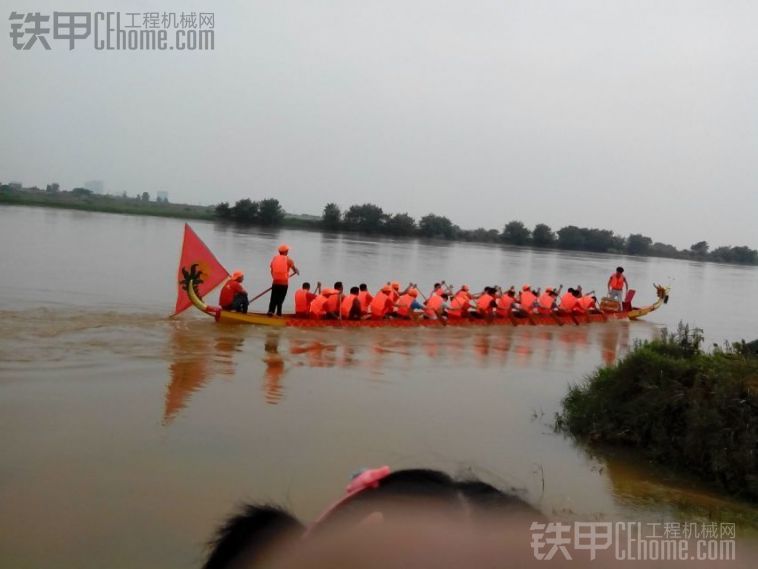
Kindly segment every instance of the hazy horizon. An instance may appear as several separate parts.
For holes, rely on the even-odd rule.
[[[6,9],[0,64],[4,77],[0,111],[0,181],[41,186],[54,181],[69,189],[99,179],[111,194],[167,191],[171,201],[204,204],[276,197],[290,213],[318,215],[328,201],[347,206],[371,201],[390,213],[445,215],[464,229],[497,228],[516,218],[531,228],[538,223],[606,228],[621,234],[639,233],[684,249],[702,239],[713,245],[758,245],[756,173],[758,150],[758,40],[758,3],[701,1],[481,1],[473,5],[453,2],[347,1],[304,2],[88,1],[65,5],[45,0]],[[52,50],[12,48],[8,13],[15,11],[215,12],[215,50],[204,52],[95,51],[86,39],[70,52],[64,42],[50,38]]]

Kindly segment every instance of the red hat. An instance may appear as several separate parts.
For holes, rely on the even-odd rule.
[[[242,271],[236,270],[231,274],[229,278],[232,280],[239,280],[239,279],[244,277],[244,273]]]
[[[278,252],[283,254],[288,252],[289,250],[289,246],[285,244],[281,244],[278,248]]]

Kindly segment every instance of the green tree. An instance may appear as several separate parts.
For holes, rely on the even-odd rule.
[[[707,256],[709,249],[709,244],[705,241],[701,241],[694,244],[690,246],[690,252],[696,257],[702,258]]]
[[[143,201],[150,201],[150,196],[148,192],[143,192],[140,199]]]
[[[238,200],[232,208],[232,218],[237,222],[250,224],[258,222],[259,210],[259,203],[246,198]]]
[[[626,241],[626,252],[631,255],[646,255],[649,253],[652,243],[652,239],[640,234],[631,234]]]
[[[269,198],[261,201],[259,205],[259,221],[262,225],[271,226],[280,226],[284,218],[285,212],[277,199]]]
[[[505,225],[504,229],[501,235],[501,238],[503,242],[514,245],[525,245],[529,243],[531,236],[530,230],[520,221],[511,221]]]
[[[415,219],[406,213],[402,213],[398,214],[395,214],[389,217],[386,223],[385,228],[388,234],[399,236],[409,236],[415,234],[417,230]]]
[[[340,208],[334,203],[328,203],[324,208],[322,215],[322,224],[326,229],[335,230],[340,228],[342,221],[342,216]]]
[[[55,194],[59,193],[60,189],[60,185],[57,183],[53,183],[51,184],[47,184],[46,188],[46,192],[49,193]]]
[[[540,247],[548,247],[554,245],[556,241],[556,235],[548,225],[544,224],[537,224],[532,233],[532,241],[535,246]]]
[[[92,191],[86,188],[85,188],[78,187],[71,190],[71,194],[76,196],[79,197],[85,197],[90,196],[94,193]]]
[[[222,202],[215,206],[215,215],[222,219],[232,219],[232,209],[228,202]]]
[[[430,214],[423,217],[419,222],[419,232],[422,236],[432,238],[438,238],[451,239],[455,238],[457,228],[447,217]]]
[[[682,256],[680,251],[676,247],[672,245],[659,242],[655,242],[650,248],[650,254],[661,257],[677,258]]]
[[[388,217],[379,206],[368,203],[360,205],[352,205],[344,215],[344,223],[349,229],[366,233],[381,233],[385,226]]]

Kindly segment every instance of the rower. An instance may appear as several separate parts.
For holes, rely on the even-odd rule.
[[[476,311],[475,316],[482,318],[490,318],[493,316],[496,305],[495,295],[497,291],[492,287],[485,287],[484,291],[481,293],[476,301]]]
[[[338,319],[340,314],[340,308],[342,299],[343,285],[342,281],[336,281],[333,288],[335,292],[328,300],[325,306],[326,316],[328,318],[333,318]]]
[[[330,297],[336,293],[334,289],[327,288],[322,290],[321,294],[316,297],[311,303],[309,310],[309,318],[314,319],[324,319],[326,316],[326,304]]]
[[[366,284],[362,282],[359,286],[359,292],[358,296],[362,315],[366,315],[369,311],[369,307],[373,299],[373,295],[369,292]]]
[[[283,244],[278,247],[278,254],[273,257],[270,264],[272,279],[271,295],[269,304],[268,315],[273,316],[275,312],[278,316],[282,316],[282,306],[287,294],[290,271],[294,274],[299,274],[299,271],[295,265],[293,260],[288,257],[289,247],[288,245]]]
[[[514,287],[510,287],[507,291],[499,296],[496,301],[496,315],[500,317],[510,317],[513,311],[516,300]]]
[[[447,292],[443,292],[440,294],[434,294],[428,298],[426,305],[425,312],[426,317],[432,319],[446,319],[446,313],[449,308],[449,296]]]
[[[457,318],[468,317],[470,305],[470,297],[468,285],[464,284],[461,287],[450,300],[446,313],[449,318]]]
[[[399,281],[392,281],[390,284],[391,288],[390,297],[393,303],[397,302],[397,301],[401,295],[400,289],[400,285]]]
[[[398,317],[408,319],[414,318],[414,310],[424,310],[423,305],[417,300],[418,294],[418,290],[412,287],[411,286],[404,295],[400,296],[396,305],[396,313]]]
[[[294,297],[295,311],[296,318],[297,317],[303,318],[308,316],[310,306],[313,300],[317,297],[320,292],[321,287],[321,283],[318,281],[315,293],[310,292],[310,282],[305,282],[300,289],[297,290]]]
[[[557,294],[555,290],[550,287],[546,287],[545,291],[540,295],[537,301],[537,305],[538,311],[542,314],[551,314],[556,307]]]
[[[242,284],[244,280],[244,273],[240,271],[234,271],[220,292],[219,303],[222,309],[228,311],[234,311],[243,313],[247,313],[249,304],[248,295]]]
[[[566,293],[560,299],[559,311],[563,313],[572,313],[580,311],[579,302],[580,295],[576,289],[569,287]]]
[[[394,303],[391,298],[392,288],[390,285],[385,285],[377,294],[373,299],[370,305],[371,318],[375,320],[383,319],[392,314],[394,307]]]
[[[529,284],[524,284],[520,293],[519,298],[519,302],[522,311],[528,313],[533,313],[535,305],[537,301],[537,296],[533,293]]]
[[[355,286],[350,288],[350,293],[343,298],[340,308],[342,319],[355,320],[360,320],[362,313],[361,306],[359,298],[360,288]]]
[[[616,272],[611,275],[608,281],[608,297],[618,302],[619,304],[619,309],[621,309],[623,298],[623,292],[624,288],[629,289],[629,285],[627,280],[623,273],[624,273],[624,268],[620,266],[616,268]]]
[[[589,294],[581,296],[578,300],[578,305],[581,311],[586,312],[599,311],[599,308],[597,304],[597,299],[595,295],[591,293],[587,293]]]

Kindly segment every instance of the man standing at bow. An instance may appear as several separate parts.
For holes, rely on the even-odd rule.
[[[288,257],[289,247],[283,244],[278,247],[278,254],[273,257],[270,266],[272,278],[272,284],[268,315],[273,316],[275,312],[277,316],[282,316],[282,306],[287,294],[289,278],[291,274],[295,275],[300,273],[295,265],[293,260]]]

